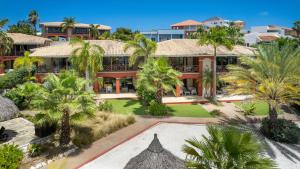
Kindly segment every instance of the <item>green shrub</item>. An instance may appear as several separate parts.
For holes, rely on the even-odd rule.
[[[21,68],[20,68],[10,72],[6,73],[4,76],[0,76],[0,90],[6,89],[10,89],[14,87],[16,87],[17,84],[21,84],[32,79],[33,78],[31,78],[34,73],[35,69]]]
[[[137,90],[137,94],[139,97],[142,103],[142,105],[147,106],[149,106],[149,103],[151,103],[151,101],[155,100],[155,96],[156,96],[155,92],[149,91],[143,86],[142,85],[138,87]]]
[[[113,110],[113,105],[110,103],[106,101],[104,101],[104,102],[99,104],[98,109],[100,111],[112,112]]]
[[[294,122],[284,119],[277,119],[277,120],[273,122],[268,118],[264,118],[262,121],[262,124],[260,129],[263,134],[268,138],[279,142],[290,143],[295,144],[299,143],[300,137],[300,128]]]
[[[3,169],[18,169],[22,160],[24,155],[23,154],[22,150],[21,150],[15,145],[10,145],[7,144],[0,146],[0,168]]]
[[[42,149],[40,145],[38,144],[30,144],[28,147],[28,152],[30,157],[34,157],[38,156],[42,153]]]
[[[17,87],[10,90],[4,96],[12,100],[20,110],[22,110],[30,107],[31,102],[34,97],[38,95],[39,91],[43,89],[41,87],[39,84],[30,82],[26,82],[26,83],[17,86]]]
[[[219,110],[217,109],[215,109],[209,112],[213,117],[219,116],[223,113]]]
[[[255,114],[255,110],[256,108],[254,103],[250,103],[250,105],[248,106],[244,106],[244,111],[243,112],[245,116],[250,115],[254,115]]]
[[[166,105],[157,103],[156,101],[152,100],[150,103],[150,105],[148,109],[149,109],[149,113],[152,115],[156,116],[160,116],[167,115],[168,111],[168,107]]]

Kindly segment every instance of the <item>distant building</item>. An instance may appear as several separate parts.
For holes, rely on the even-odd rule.
[[[233,21],[229,20],[226,20],[219,17],[214,17],[207,19],[202,22],[204,27],[207,28],[219,26],[223,26],[227,27],[232,25],[233,26],[239,27],[240,28],[244,28],[245,24],[245,22],[240,20]]]
[[[63,22],[42,22],[44,23],[40,23],[41,33],[42,36],[48,38],[52,38],[57,37],[61,40],[63,40],[67,38],[67,31],[62,31],[62,26],[61,26]],[[78,37],[84,39],[93,39],[91,38],[90,29],[90,24],[76,23],[75,26],[72,31],[72,37]],[[99,28],[98,28],[100,35],[104,33],[105,32],[109,32],[111,31],[111,27],[109,26],[97,24],[94,25],[99,25]]]
[[[296,35],[296,32],[292,29],[290,28],[273,25],[270,25],[266,26],[257,26],[251,27],[250,32],[245,34],[244,36],[245,44],[248,46],[250,46],[261,43],[269,43],[276,40],[277,39],[282,37],[285,38],[294,38],[292,37]]]
[[[184,30],[179,30],[165,29],[161,29],[159,30],[155,30],[143,32],[140,33],[142,34],[146,37],[152,40],[152,41],[161,42],[166,40],[175,39],[181,39],[185,38],[185,34]]]
[[[186,36],[193,32],[196,32],[198,28],[202,27],[203,25],[202,23],[194,20],[187,20],[177,23],[171,25],[171,29],[176,30],[184,30],[185,36]]]

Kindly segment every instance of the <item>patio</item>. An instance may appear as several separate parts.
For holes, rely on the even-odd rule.
[[[42,139],[36,136],[35,137],[35,133],[34,124],[27,120],[23,118],[16,118],[14,119],[2,122],[0,122],[0,126],[6,127],[5,128],[5,132],[3,133],[7,133],[9,135],[9,139],[5,142],[1,142],[1,144],[14,144],[20,146],[21,149],[26,150],[28,145],[33,142],[38,142]]]
[[[101,167],[103,169],[122,169],[130,159],[138,154],[146,148],[147,148],[153,138],[154,133],[158,133],[158,137],[164,148],[168,150],[175,155],[182,159],[186,158],[185,157],[184,153],[181,151],[182,145],[186,142],[183,140],[194,137],[201,139],[201,135],[207,135],[206,125],[199,125],[193,124],[193,125],[174,123],[159,123],[159,124],[145,131],[129,140],[87,163],[80,168],[85,169],[92,169]],[[300,152],[288,145],[277,143],[272,142],[266,139],[268,146],[267,152],[265,152],[265,156],[271,156],[277,163],[279,168],[286,168],[287,165],[291,169],[296,169],[300,167],[300,162],[298,157],[300,156]]]

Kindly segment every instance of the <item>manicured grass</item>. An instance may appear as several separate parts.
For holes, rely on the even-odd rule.
[[[255,102],[235,102],[235,106],[236,105],[242,109],[246,109],[249,108],[252,103],[254,103],[255,108],[254,113],[256,115],[262,116],[267,115],[268,115],[269,109],[268,104],[266,102],[260,101],[253,101]]]
[[[204,109],[201,105],[195,104],[173,104],[168,106],[170,109],[170,114],[174,116],[181,117],[212,117],[209,112]],[[113,99],[107,101],[113,105],[113,111],[117,113],[122,113],[126,114],[131,113],[138,115],[147,115],[148,113],[146,108],[142,106],[138,100],[122,99]]]

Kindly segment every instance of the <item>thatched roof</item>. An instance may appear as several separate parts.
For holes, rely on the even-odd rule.
[[[52,40],[45,38],[37,36],[24,34],[20,33],[7,33],[7,35],[13,39],[15,45],[46,45],[46,44],[51,42]]]
[[[42,22],[44,23],[40,23],[40,26],[57,27],[61,27],[61,26],[63,22]],[[90,24],[80,23],[75,23],[75,25],[73,26],[80,28],[90,28]],[[109,30],[113,29],[109,26],[97,24],[92,24],[95,25],[99,25],[98,29],[101,30]]]
[[[16,117],[16,116],[19,111],[17,107],[14,103],[14,102],[7,98],[2,97],[1,95],[0,97],[0,121],[4,121],[9,120],[15,117]]]
[[[201,46],[197,45],[197,40],[193,39],[173,39],[165,41],[157,43],[157,47],[156,56],[161,56],[163,55],[169,57],[174,57],[209,56],[213,56],[213,47],[205,45]],[[45,47],[37,48],[32,51],[34,51],[30,56],[37,56],[47,58],[56,58],[69,57],[72,51],[75,47],[66,42],[66,43],[50,46]],[[90,40],[89,43],[96,44],[102,47],[105,51],[105,57],[116,56],[130,56],[132,51],[124,52],[124,47],[125,43],[123,42],[112,40]],[[217,51],[217,56],[233,56],[248,55],[253,56],[254,49],[252,48],[236,45],[232,51],[224,47],[219,47]]]
[[[169,151],[164,149],[159,141],[158,137],[157,139],[157,134],[155,134],[153,140],[147,149],[142,152],[135,157],[130,160],[124,168],[125,169],[187,169],[187,168],[182,160],[175,156],[170,152]]]
[[[71,45],[67,42],[63,43],[57,45],[49,46],[33,49],[33,53],[29,56],[34,56],[48,58],[58,58],[69,57],[74,49],[76,49],[78,46]],[[125,43],[123,42],[111,40],[89,40],[90,44],[95,44],[100,46],[104,49],[105,53],[105,56],[130,56],[131,52],[129,50],[128,52],[124,52],[124,47]]]
[[[213,46],[209,45],[205,45],[199,46],[197,43],[198,39],[171,39],[173,40],[164,41],[159,43],[157,47],[156,55],[161,55],[177,57],[186,56],[212,56],[214,52]],[[230,50],[223,46],[218,47],[217,50],[217,55],[220,56],[237,56],[244,55],[253,56],[255,50],[252,48],[239,45],[235,45],[232,50]]]

